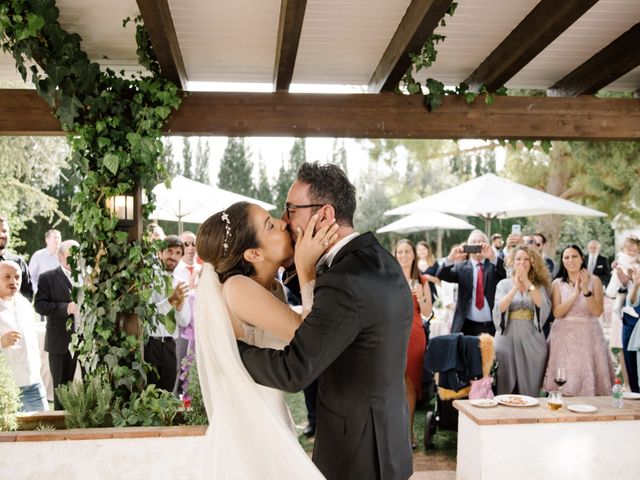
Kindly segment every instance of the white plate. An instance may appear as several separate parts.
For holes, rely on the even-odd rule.
[[[494,407],[498,405],[498,402],[493,399],[473,399],[475,400],[470,400],[471,405],[472,405],[476,407],[487,408]]]
[[[639,400],[640,398],[640,393],[634,392],[625,392],[623,393],[623,397],[624,399],[633,400]]]
[[[570,404],[572,405],[567,405],[567,408],[571,411],[578,413],[590,413],[594,412],[598,410],[596,406],[591,405],[587,404]]]
[[[539,404],[539,400],[530,396],[520,395],[510,394],[512,395],[499,395],[494,398],[499,404],[512,407],[527,407],[534,406]]]

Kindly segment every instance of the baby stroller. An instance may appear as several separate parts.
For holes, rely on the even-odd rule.
[[[425,425],[424,442],[425,450],[431,446],[432,439],[438,429],[449,431],[458,431],[458,412],[452,405],[454,400],[468,398],[471,391],[471,381],[484,378],[487,382],[491,383],[490,374],[495,355],[494,348],[494,339],[491,335],[483,334],[478,337],[458,334],[440,336],[430,339],[425,356],[425,370],[435,374],[437,389],[435,407],[434,411],[427,411]]]

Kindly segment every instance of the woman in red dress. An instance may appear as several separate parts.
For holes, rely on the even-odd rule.
[[[405,382],[407,399],[410,417],[410,429],[412,437],[412,447],[416,449],[416,442],[413,430],[414,418],[416,403],[421,396],[422,373],[424,356],[426,348],[426,335],[423,327],[422,316],[429,317],[432,311],[432,299],[429,285],[425,278],[421,276],[417,266],[415,245],[409,239],[401,239],[394,248],[394,255],[398,261],[412,290],[414,305],[414,317],[408,347],[405,375]]]

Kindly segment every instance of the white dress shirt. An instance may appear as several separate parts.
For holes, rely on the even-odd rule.
[[[30,259],[28,266],[34,293],[36,293],[38,285],[38,279],[39,275],[47,271],[52,270],[60,266],[57,254],[52,254],[46,247],[35,252]]]
[[[0,336],[12,331],[19,331],[22,336],[15,345],[5,348],[0,347],[0,352],[5,358],[14,374],[17,386],[22,387],[32,385],[42,381],[40,373],[41,366],[38,339],[35,329],[35,313],[29,301],[18,292],[12,300],[6,301],[0,299]]]

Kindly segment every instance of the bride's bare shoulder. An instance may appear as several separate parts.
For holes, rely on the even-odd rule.
[[[224,283],[222,287],[223,291],[226,295],[233,295],[242,293],[245,294],[249,291],[254,291],[257,289],[262,289],[261,285],[251,278],[246,276],[240,275],[235,275],[228,278]]]

